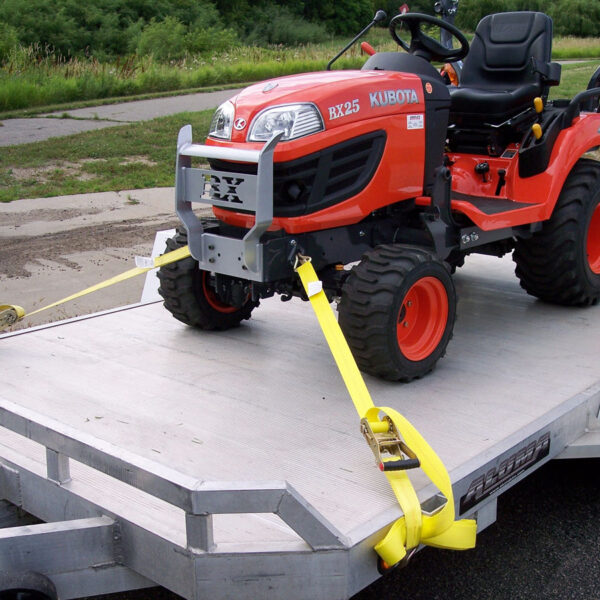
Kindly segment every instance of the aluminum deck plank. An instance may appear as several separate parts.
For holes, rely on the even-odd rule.
[[[359,432],[356,415],[308,303],[295,302],[284,304],[275,299],[263,302],[251,319],[236,330],[217,333],[196,332],[175,321],[160,305],[150,305],[0,339],[0,355],[7,374],[0,389],[0,396],[146,457],[201,479],[235,481],[287,480],[343,534],[368,529],[368,522],[380,523],[382,516],[396,509],[395,500]],[[431,375],[405,386],[365,377],[376,405],[395,407],[407,416],[433,446],[451,472],[475,458],[600,379],[600,307],[573,309],[546,305],[526,295],[515,280],[511,260],[472,256],[455,277],[459,298],[458,319],[448,353]],[[427,482],[417,475],[416,486],[421,489]]]

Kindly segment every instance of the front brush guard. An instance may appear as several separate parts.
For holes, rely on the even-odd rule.
[[[273,156],[275,147],[283,134],[277,134],[267,141],[261,150],[249,150],[192,144],[192,125],[185,125],[178,134],[175,188],[176,212],[187,230],[190,253],[199,264],[200,269],[254,281],[264,281],[263,249],[260,238],[273,222]],[[255,223],[242,239],[231,238],[206,231],[202,223],[193,212],[193,202],[255,213]],[[231,162],[254,163],[258,165],[256,175],[218,171],[210,169],[192,168],[191,157],[226,160]]]

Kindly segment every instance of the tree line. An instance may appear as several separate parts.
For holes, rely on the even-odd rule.
[[[239,44],[272,45],[297,45],[328,40],[335,36],[351,36],[369,22],[377,8],[383,8],[390,17],[398,13],[401,0],[119,0],[0,0],[0,60],[16,45],[31,46],[66,57],[87,55],[102,59],[131,54],[151,54],[160,59],[177,59],[185,55],[218,52]],[[556,33],[564,35],[595,36],[600,30],[600,2],[596,0],[460,0],[456,26],[473,31],[479,19],[490,13],[511,10],[539,10],[553,17]],[[433,14],[433,0],[406,0],[412,11]]]

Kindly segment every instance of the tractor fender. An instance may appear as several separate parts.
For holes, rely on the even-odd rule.
[[[541,221],[550,218],[565,181],[577,161],[586,153],[600,145],[600,113],[583,113],[575,119],[570,127],[564,129],[559,133],[553,148],[547,169],[538,175],[527,177],[516,176],[512,182],[512,188],[509,192],[510,197],[515,201],[530,202],[534,199],[541,202],[539,216]]]

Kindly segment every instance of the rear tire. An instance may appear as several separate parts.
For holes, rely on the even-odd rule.
[[[259,301],[253,301],[249,298],[241,307],[234,307],[222,301],[210,284],[210,272],[199,269],[197,261],[191,257],[161,267],[158,272],[158,277],[160,281],[159,294],[164,298],[164,306],[178,320],[188,325],[205,330],[225,330],[238,326],[242,320],[249,319],[253,309],[259,305]],[[187,234],[179,229],[176,236],[167,240],[166,252],[183,247],[187,244]]]
[[[529,239],[517,240],[513,256],[516,266],[516,274],[527,293],[545,301],[561,305],[582,306],[596,304],[600,298],[600,164],[593,160],[581,159],[575,165],[567,178],[550,219],[543,223],[541,231],[537,232]]]
[[[365,372],[389,380],[406,382],[423,376],[432,370],[443,355],[452,336],[456,310],[456,295],[453,282],[447,268],[433,253],[421,248],[388,244],[380,246],[366,253],[359,264],[353,268],[343,287],[339,309],[339,322],[359,367]]]

